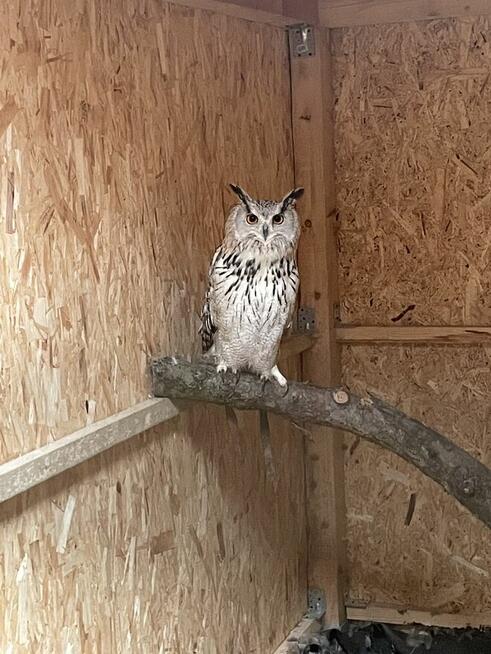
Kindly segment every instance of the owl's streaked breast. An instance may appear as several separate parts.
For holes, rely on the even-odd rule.
[[[258,259],[243,253],[226,256],[219,256],[216,261],[211,281],[210,307],[217,326],[216,341],[215,346],[218,352],[226,350],[228,356],[232,355],[237,362],[247,364],[256,360],[275,359],[282,334],[290,319],[296,296],[298,285],[298,274],[294,259],[285,257],[271,262]]]
[[[283,386],[287,382],[278,369],[276,362],[280,342],[285,328],[291,322],[299,281],[295,258],[300,232],[300,223],[295,208],[296,201],[303,193],[303,188],[294,188],[279,201],[254,199],[239,186],[232,184],[231,189],[238,197],[240,202],[232,208],[226,220],[224,240],[214,255],[209,271],[209,283],[202,310],[200,331],[203,352],[215,357],[218,372],[248,369],[266,379],[274,379]]]

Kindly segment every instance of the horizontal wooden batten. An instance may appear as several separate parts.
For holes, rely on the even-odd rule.
[[[472,16],[491,15],[491,2],[487,0],[333,0],[320,0],[319,5],[320,18],[321,24],[331,28],[345,27],[363,25],[402,22],[443,18]]]
[[[268,24],[280,27],[303,22],[312,23],[319,23],[317,0],[267,0],[261,3],[245,0],[238,2],[226,0],[172,0],[173,4],[183,5],[198,9],[208,10],[255,22]],[[263,8],[257,8],[256,4],[261,4]]]
[[[461,613],[462,614],[441,613],[407,608],[378,605],[369,605],[363,607],[347,606],[347,616],[348,620],[367,621],[400,625],[418,624],[428,626],[451,628],[465,628],[469,627],[478,628],[491,626],[491,612]]]
[[[351,327],[345,326],[336,328],[337,341],[342,344],[360,345],[367,344],[401,344],[406,343],[425,344],[460,345],[491,344],[491,327],[431,327],[421,326],[401,327],[383,326],[377,327],[357,326]]]
[[[33,451],[0,465],[0,503],[29,489],[59,474],[136,435],[178,415],[179,411],[170,400],[163,398],[152,398],[144,401],[126,410],[94,423]]]
[[[297,334],[293,334],[283,339],[281,343],[279,355],[279,361],[284,360],[301,354],[309,350],[313,346],[316,341],[316,337],[312,335],[299,333]]]

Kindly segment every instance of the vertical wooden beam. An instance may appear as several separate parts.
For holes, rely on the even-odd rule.
[[[303,355],[303,378],[317,384],[330,386],[338,384],[341,378],[340,347],[336,342],[335,323],[338,302],[335,209],[333,122],[333,104],[329,36],[328,30],[315,29],[315,55],[291,59],[293,128],[296,184],[305,187],[305,195],[299,208],[303,221],[299,252],[299,265],[301,281],[300,306],[315,308],[317,338],[312,348]],[[327,608],[325,622],[330,625],[340,624],[345,619],[344,592],[345,556],[344,549],[345,520],[344,487],[343,439],[340,433],[328,428],[316,428],[308,442],[309,571],[309,586],[325,591]]]

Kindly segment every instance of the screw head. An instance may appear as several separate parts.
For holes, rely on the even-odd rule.
[[[344,404],[348,403],[349,399],[349,395],[348,394],[345,390],[341,389],[337,389],[337,390],[333,392],[333,397],[334,401],[338,404]]]

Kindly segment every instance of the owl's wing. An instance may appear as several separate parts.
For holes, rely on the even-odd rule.
[[[208,352],[213,345],[214,341],[214,335],[216,331],[216,326],[214,323],[210,305],[209,295],[211,290],[208,290],[203,306],[201,316],[201,325],[199,329],[199,333],[201,336],[203,353]]]
[[[299,282],[298,271],[296,261],[293,261],[293,265],[292,270],[290,277],[290,283],[293,290],[293,296],[291,300],[290,304],[288,308],[288,316],[285,328],[287,330],[293,327],[293,323],[295,315],[297,295],[298,294]]]
[[[213,282],[215,266],[216,266],[221,254],[221,247],[215,253],[211,263],[208,275],[209,282],[201,314],[201,324],[199,331],[202,341],[202,349],[203,353],[208,352],[214,343],[214,335],[217,330],[216,324],[214,320],[212,309],[212,300],[214,292],[214,286]]]

